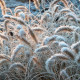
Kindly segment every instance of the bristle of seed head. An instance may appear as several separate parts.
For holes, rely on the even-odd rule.
[[[59,35],[55,35],[48,37],[47,35],[43,40],[42,44],[45,45],[46,45],[51,41],[66,41],[65,38]]]

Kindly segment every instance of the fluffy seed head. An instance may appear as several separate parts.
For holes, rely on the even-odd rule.
[[[21,30],[20,28],[19,33],[18,35],[22,38],[26,36],[26,34],[24,30],[22,28]]]
[[[41,52],[49,49],[48,46],[42,46],[39,48],[35,49],[34,53]]]
[[[73,29],[67,26],[60,26],[60,27],[56,29],[54,33],[57,34],[55,33],[62,32],[70,32],[75,31]]]
[[[13,61],[16,55],[17,55],[20,50],[20,49],[24,47],[25,46],[20,44],[18,45],[17,45],[13,52],[12,56],[11,54],[11,58]]]
[[[16,62],[18,63],[13,63],[9,68],[9,70],[14,70],[15,68],[19,68],[21,70],[25,72],[26,70],[24,66],[20,63]]]
[[[63,47],[61,50],[61,52],[65,54],[70,57],[70,58],[74,60],[75,58],[75,57],[74,53],[75,55],[74,50],[73,52],[70,48],[66,47]]]

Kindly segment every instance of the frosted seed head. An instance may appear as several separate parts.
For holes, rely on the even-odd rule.
[[[68,12],[72,12],[71,11],[69,8],[65,8],[61,10],[60,13],[60,14]]]
[[[19,32],[19,34],[18,34],[21,38],[25,36],[26,34],[24,30],[22,29],[20,29]]]
[[[72,44],[71,47],[72,49],[76,49],[79,48],[80,44],[80,40],[79,42]]]
[[[20,9],[19,9],[15,11],[15,16],[19,15],[17,14],[23,11]]]
[[[58,35],[56,38],[56,40],[60,41],[64,41],[65,43],[66,39],[62,36]]]
[[[60,76],[61,75],[63,79],[70,77],[69,76],[66,72],[65,70],[61,70],[60,72]]]
[[[6,14],[6,15],[3,16],[3,18],[10,18],[11,16]]]
[[[41,17],[41,21],[47,21],[49,19],[50,15],[51,14],[47,13],[45,14]]]
[[[72,12],[67,13],[65,16],[68,16],[69,19],[70,17],[74,19],[77,24],[78,21],[77,16]]]
[[[18,30],[22,29],[22,25],[18,24],[17,27]]]
[[[9,47],[7,46],[5,46],[5,50],[8,51],[9,51]]]
[[[14,70],[15,68],[19,68],[19,69],[24,71],[25,73],[26,69],[25,68],[21,63],[17,62],[18,63],[12,63],[14,64],[10,65],[9,70]]]
[[[50,5],[50,9],[52,9],[53,8],[55,4],[56,4],[61,0],[55,0],[53,1],[52,1]]]
[[[22,12],[20,12],[19,15],[22,19],[25,19],[25,14]]]
[[[50,37],[46,36],[43,41],[43,45],[47,45],[50,40]]]
[[[13,49],[13,54],[11,56],[11,60],[15,60],[14,59],[17,54],[18,52],[19,54],[20,49],[24,47],[24,45],[19,44],[19,46],[18,44],[14,50]]]
[[[55,33],[62,32],[70,32],[74,31],[71,27],[67,26],[61,26],[57,28],[54,33],[57,34]]]
[[[14,53],[23,47],[25,46],[20,44],[19,45],[18,44],[14,50]]]
[[[49,50],[48,46],[42,46],[39,48],[35,49],[34,53],[41,52],[47,50]]]
[[[71,49],[73,49],[77,54],[80,50],[80,41],[77,42],[71,45]]]
[[[57,59],[68,60],[69,59],[66,55],[62,54],[54,54],[52,58],[53,59]]]
[[[74,50],[73,52],[70,48],[66,47],[63,47],[61,50],[62,53],[64,53],[72,59],[76,58],[75,57],[75,55]]]
[[[25,51],[25,55],[28,57],[30,57],[30,52],[29,51]]]
[[[60,43],[59,41],[59,46],[62,47],[68,47],[70,46],[63,41],[61,41]]]
[[[51,67],[50,63],[54,64],[55,62],[55,60],[52,60],[52,57],[54,56],[52,56],[46,60],[45,64],[45,68],[47,71],[47,72],[51,73],[55,74],[54,73],[50,68],[52,68],[52,65]]]

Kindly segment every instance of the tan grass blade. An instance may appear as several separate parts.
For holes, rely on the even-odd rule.
[[[62,8],[64,9],[60,10],[60,14],[65,13],[71,12],[72,11],[68,8]]]
[[[40,5],[39,0],[33,0],[34,4],[37,9],[39,9]]]
[[[67,0],[60,0],[64,3],[65,7],[68,7],[68,3]]]
[[[51,1],[50,8],[54,7],[54,5],[58,3],[60,0],[54,0],[52,3]]]
[[[34,40],[37,44],[38,43],[37,39],[34,33],[30,27],[28,27],[28,30],[31,36]]]
[[[41,65],[40,62],[39,62],[37,57],[33,57],[33,61],[37,64],[38,64],[38,65],[41,69]]]
[[[4,22],[4,26],[6,30],[6,33],[8,28],[7,27],[10,22],[9,20],[5,20]]]
[[[4,35],[0,33],[0,37],[6,40],[8,40],[8,38]]]
[[[25,11],[25,12],[29,10],[24,6],[17,6],[14,10],[15,13],[18,9],[21,10]]]
[[[0,4],[2,12],[2,15],[5,15],[6,13],[6,5],[4,1],[5,0],[0,0]]]
[[[16,37],[25,43],[31,47],[31,45],[27,40],[27,39],[19,37],[21,36],[16,35]]]

